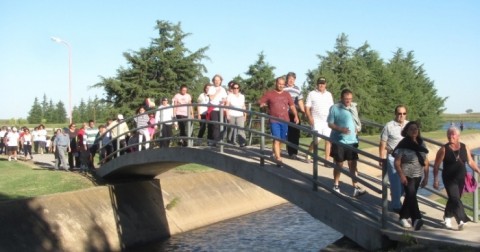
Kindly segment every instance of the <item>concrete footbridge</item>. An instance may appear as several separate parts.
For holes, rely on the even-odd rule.
[[[185,123],[187,136],[174,135],[168,139],[159,135],[149,143],[150,147],[145,150],[145,142],[132,141],[102,159],[103,164],[96,171],[99,176],[112,183],[129,181],[153,179],[173,168],[190,163],[204,165],[236,176],[281,197],[304,210],[317,219],[351,239],[367,250],[376,250],[384,248],[397,241],[409,243],[459,245],[480,249],[480,225],[478,221],[478,200],[468,208],[474,211],[473,222],[468,223],[464,231],[445,229],[442,225],[444,206],[428,197],[419,196],[420,209],[425,223],[421,230],[415,231],[409,228],[403,228],[398,221],[398,214],[388,211],[387,204],[389,197],[388,179],[384,170],[378,166],[378,147],[373,143],[359,139],[365,144],[372,144],[372,148],[363,148],[358,150],[360,158],[358,165],[358,181],[368,193],[360,197],[353,197],[350,175],[347,167],[339,167],[325,160],[318,145],[314,145],[313,151],[308,151],[308,146],[301,144],[297,146],[285,141],[284,144],[299,149],[299,159],[290,159],[283,153],[283,163],[279,164],[273,157],[270,147],[273,139],[269,132],[268,123],[269,115],[245,109],[249,116],[245,127],[233,126],[223,122],[223,106],[220,106],[220,122],[207,121],[211,124],[219,124],[222,131],[227,127],[231,130],[245,130],[247,138],[248,146],[242,147],[223,141],[210,143],[205,139],[196,139],[199,122],[206,122],[193,118],[178,119],[175,123]],[[289,123],[290,126],[299,128],[303,136],[309,136],[315,142],[321,139],[330,140],[309,128]],[[334,192],[332,178],[333,168],[341,171],[341,193]],[[127,134],[134,137],[141,128],[134,128],[133,117],[125,120],[131,129]],[[446,193],[438,193],[429,185],[425,190],[427,194],[445,198]],[[169,148],[161,148],[157,146],[158,140],[167,140],[173,142]],[[429,153],[436,153],[439,144],[428,140]],[[382,127],[376,123],[364,121],[366,127]],[[311,155],[313,162],[304,162],[305,155]],[[111,143],[116,142],[120,146],[119,139],[112,139]],[[161,132],[162,125],[158,124],[157,131]],[[478,199],[477,191],[473,197]],[[179,145],[180,141],[187,144]],[[117,130],[116,126],[110,130]]]

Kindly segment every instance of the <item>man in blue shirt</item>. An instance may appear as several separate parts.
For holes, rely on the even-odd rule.
[[[338,167],[343,167],[343,162],[347,160],[354,189],[353,197],[357,197],[366,193],[366,191],[358,186],[356,181],[357,173],[357,167],[358,153],[352,150],[345,148],[335,142],[339,142],[357,149],[358,146],[358,141],[357,134],[361,129],[361,125],[356,106],[356,103],[352,103],[353,95],[352,91],[348,89],[344,89],[341,93],[341,101],[331,106],[327,120],[329,126],[332,130],[330,137],[332,139],[331,154],[330,153]],[[334,191],[340,193],[339,184],[341,171],[334,169]]]

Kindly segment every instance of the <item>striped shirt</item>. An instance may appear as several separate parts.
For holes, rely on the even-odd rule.
[[[95,140],[99,130],[95,128],[92,127],[91,129],[90,127],[85,129],[86,139],[86,144],[89,146],[94,144]]]
[[[291,86],[293,87],[286,87],[282,90],[285,92],[289,93],[291,96],[295,104],[297,111],[299,111],[299,100],[303,100],[303,93],[302,95],[300,88],[296,86]]]
[[[146,126],[147,126],[150,119],[148,115],[149,114],[141,114],[134,118],[134,120],[136,123],[136,127],[139,128]]]

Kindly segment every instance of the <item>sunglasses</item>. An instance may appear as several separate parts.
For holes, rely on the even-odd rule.
[[[407,115],[406,111],[405,113],[397,113],[397,115]]]

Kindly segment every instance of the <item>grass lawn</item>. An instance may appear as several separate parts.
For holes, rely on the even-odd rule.
[[[44,168],[34,167],[33,163],[27,163],[19,161],[15,162],[8,162],[5,155],[0,158],[0,201],[26,198],[62,192],[73,191],[93,187],[94,183],[88,178],[78,173],[58,171],[49,170]]]

